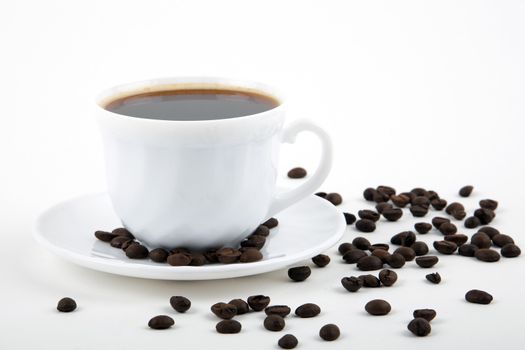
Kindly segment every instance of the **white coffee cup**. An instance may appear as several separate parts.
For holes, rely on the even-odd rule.
[[[332,161],[332,146],[330,138],[324,130],[309,121],[298,120],[283,128],[285,106],[282,96],[270,87],[259,83],[211,77],[185,77],[156,79],[120,85],[104,91],[97,99],[96,115],[100,125],[105,151],[108,191],[115,211],[124,226],[134,234],[137,239],[151,247],[184,247],[199,249],[235,244],[251,233],[258,225],[275,214],[314,193],[328,175]],[[130,117],[108,111],[103,107],[117,98],[148,92],[195,88],[206,89],[230,89],[267,95],[279,101],[279,106],[264,112],[242,117],[224,119],[180,121]],[[283,193],[276,193],[276,181],[279,149],[282,142],[293,143],[297,134],[303,131],[311,131],[320,138],[322,146],[321,160],[317,170],[304,182],[296,188]]]

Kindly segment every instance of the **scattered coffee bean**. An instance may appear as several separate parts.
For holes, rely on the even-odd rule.
[[[441,282],[441,278],[440,274],[436,272],[437,273],[432,273],[428,274],[425,276],[428,281],[434,284],[439,284]]]
[[[249,305],[253,310],[258,312],[263,310],[267,307],[270,302],[270,297],[262,295],[256,295],[248,297],[247,301]]]
[[[434,217],[432,220],[432,224],[435,228],[439,230],[440,226],[444,223],[450,223],[450,221],[448,218],[440,217]]]
[[[388,251],[390,247],[389,246],[388,244],[384,243],[378,243],[370,245],[368,249],[373,252],[373,251],[378,249],[381,250]]]
[[[394,253],[388,257],[387,262],[388,265],[393,268],[401,268],[405,263],[406,262],[402,254]]]
[[[104,242],[109,242],[118,235],[108,232],[104,231],[95,231],[94,235],[95,235],[96,238]]]
[[[400,254],[404,257],[405,261],[412,261],[416,257],[416,253],[415,252],[412,248],[403,246],[401,246],[394,251],[394,253]]]
[[[464,226],[467,228],[474,228],[478,227],[481,223],[479,219],[475,216],[471,216],[471,217],[466,218],[464,222]]]
[[[134,239],[134,237],[132,233],[125,228],[117,228],[113,230],[112,231],[111,233],[117,236],[121,236],[131,238],[129,239]]]
[[[133,259],[144,259],[148,257],[149,253],[148,249],[144,246],[138,243],[133,243],[126,248],[125,253],[128,258]]]
[[[247,302],[241,299],[233,299],[228,302],[228,304],[233,305],[236,307],[236,315],[240,315],[245,314],[249,312],[249,306]]]
[[[380,299],[375,299],[370,301],[365,305],[365,309],[369,314],[377,316],[380,316],[388,314],[391,310],[391,306],[390,305],[387,301]]]
[[[430,203],[433,208],[438,211],[440,211],[444,209],[447,205],[447,201],[445,199],[435,198],[437,199],[432,199]]]
[[[419,222],[414,225],[415,230],[419,233],[421,234],[425,234],[429,232],[431,230],[432,226],[431,224],[424,222]]]
[[[262,225],[268,227],[266,228],[271,229],[277,227],[279,223],[277,219],[272,217],[263,223]]]
[[[415,217],[424,217],[428,212],[428,208],[427,208],[420,206],[415,205],[410,207],[410,211],[414,218]]]
[[[430,200],[425,196],[417,196],[411,200],[411,201],[412,206],[418,206],[428,209],[430,205]]]
[[[453,216],[455,212],[465,212],[465,208],[464,207],[461,203],[455,202],[453,202],[446,207],[445,210],[446,213]]]
[[[152,261],[160,263],[165,263],[169,254],[168,253],[165,249],[159,248],[158,248],[151,250],[149,253],[149,257]]]
[[[383,263],[380,258],[372,255],[370,256],[365,256],[358,260],[357,264],[357,268],[363,271],[379,270],[383,267]]]
[[[407,327],[410,332],[419,337],[426,336],[431,333],[431,328],[430,324],[426,319],[422,318],[416,318],[409,322],[409,323]]]
[[[387,193],[381,192],[376,190],[373,195],[373,201],[377,203],[388,202],[390,198],[390,197]]]
[[[216,324],[216,330],[218,333],[225,334],[235,334],[240,332],[242,327],[240,323],[238,321],[234,320],[222,320]]]
[[[237,309],[235,305],[231,304],[227,304],[222,302],[220,302],[211,306],[211,311],[218,317],[224,319],[230,319],[234,317],[237,313]]]
[[[276,314],[271,314],[266,317],[263,323],[264,327],[268,330],[273,331],[280,331],[285,327],[285,323],[284,318]]]
[[[352,264],[356,263],[362,258],[367,256],[367,253],[362,250],[358,249],[354,249],[349,251],[343,255],[343,260],[347,263]]]
[[[410,231],[404,231],[392,236],[390,241],[392,244],[406,246],[411,246],[416,240],[416,236],[414,232]]]
[[[411,200],[409,196],[402,194],[398,195],[394,195],[390,197],[391,200],[397,207],[404,208]]]
[[[305,280],[310,276],[311,272],[311,271],[310,267],[306,266],[301,266],[297,267],[293,267],[288,270],[288,275],[290,279],[297,282],[301,282]]]
[[[372,288],[376,288],[381,286],[381,284],[380,280],[376,276],[369,274],[365,275],[362,275],[358,276],[359,279],[363,281],[363,287]]]
[[[452,254],[456,251],[457,247],[455,243],[447,241],[441,240],[443,241],[434,241],[433,245],[434,247],[439,253],[448,255]]]
[[[58,303],[57,304],[57,310],[61,312],[70,312],[74,311],[77,307],[75,300],[69,297],[63,297],[65,298],[60,299]]]
[[[351,225],[354,224],[357,219],[355,215],[350,213],[344,212],[343,213],[347,225]]]
[[[228,247],[224,247],[222,248],[221,248],[216,251],[216,255],[219,262],[225,264],[229,264],[237,262],[239,260],[242,253],[237,249],[232,248]],[[170,257],[169,259],[168,257],[168,263],[169,261]]]
[[[295,314],[299,317],[304,318],[309,318],[317,316],[321,311],[320,307],[318,305],[311,303],[307,303],[300,306],[295,310]]]
[[[410,192],[414,194],[416,196],[425,196],[427,194],[427,190],[423,188],[415,187],[417,188],[413,188]]]
[[[358,249],[364,250],[368,250],[371,245],[370,241],[367,239],[363,237],[356,237],[352,242],[353,246],[354,246]]]
[[[245,250],[244,250],[240,256],[238,260],[242,263],[249,263],[259,261],[263,259],[263,255],[262,254],[258,249],[254,248],[249,248]]]
[[[118,236],[118,235],[110,241],[110,245],[115,248],[122,248],[122,245],[125,243],[132,241],[132,239],[126,236]]]
[[[172,265],[173,266],[186,266],[190,264],[191,260],[191,255],[190,255],[183,253],[176,253],[168,256],[167,260],[168,264]]]
[[[495,210],[496,210],[498,206],[498,202],[495,200],[489,199],[479,200],[479,206],[484,209]]]
[[[425,319],[429,322],[433,320],[436,316],[436,311],[432,309],[416,309],[415,311],[414,309],[413,316],[415,318],[421,318]]]
[[[416,258],[416,264],[421,267],[424,268],[430,268],[434,266],[434,265],[438,263],[439,259],[437,256],[421,256]]]
[[[363,285],[364,281],[361,279],[357,277],[351,276],[353,277],[344,277],[341,279],[341,283],[345,289],[349,291],[350,292],[357,292]]]
[[[484,291],[474,289],[469,291],[465,294],[465,298],[468,302],[472,303],[481,304],[490,304],[493,299],[492,295]]]
[[[266,315],[277,315],[283,318],[290,314],[291,310],[287,305],[275,305],[273,306],[269,306],[264,309]]]
[[[491,239],[493,239],[491,238],[500,233],[501,232],[493,227],[489,226],[484,226],[479,229],[478,232],[482,232],[486,233]]]
[[[297,168],[291,168],[293,169],[289,170],[288,174],[287,174],[289,178],[296,179],[302,178],[306,177],[307,173],[307,172],[304,168],[300,167],[295,167]]]
[[[491,249],[485,248],[481,248],[483,249],[480,249],[475,252],[475,256],[478,260],[486,262],[496,262],[500,260],[500,254],[496,251]]]
[[[286,334],[278,340],[278,346],[284,349],[293,349],[298,345],[298,341],[296,337],[291,334]]]
[[[369,201],[373,201],[374,196],[375,192],[378,192],[373,188],[366,188],[363,193],[363,196],[365,200]]]
[[[367,233],[372,232],[376,229],[376,225],[374,221],[366,219],[360,219],[355,222],[355,225],[356,229],[362,232],[366,232]]]
[[[490,238],[486,233],[482,232],[479,232],[474,234],[471,238],[471,243],[475,245],[479,248],[487,248],[491,247],[492,243],[491,239]]]
[[[387,220],[392,222],[395,221],[399,220],[402,216],[403,215],[403,211],[401,209],[397,208],[393,208],[391,209],[387,209],[383,210],[382,214]]]
[[[376,256],[381,259],[383,263],[387,263],[389,256],[390,258],[390,253],[387,251],[383,249],[376,249],[372,251],[372,255]]]
[[[190,309],[191,305],[191,301],[185,297],[181,296],[172,296],[170,299],[170,304],[174,310],[178,312],[183,313]]]
[[[377,191],[385,194],[389,196],[389,197],[394,195],[396,194],[396,190],[392,187],[383,185],[381,185],[376,188]]]
[[[325,198],[327,200],[333,204],[333,205],[337,206],[341,204],[343,200],[341,195],[337,193],[328,193]]]
[[[470,185],[469,185],[462,187],[459,191],[459,195],[462,197],[468,197],[470,196],[472,192],[474,187]]]
[[[481,224],[486,225],[490,223],[495,217],[495,212],[489,209],[479,208],[474,211],[474,216],[478,218],[479,219]]]
[[[170,316],[164,315],[159,315],[150,319],[148,323],[148,326],[153,329],[160,330],[167,329],[173,326],[175,322],[174,321]]]
[[[124,251],[126,251],[127,248],[132,244],[139,244],[139,243],[135,241],[130,239],[131,240],[126,241],[123,243],[122,244],[120,248]]]
[[[475,256],[475,252],[480,248],[473,244],[465,244],[460,246],[459,245],[458,251],[459,255],[470,257],[474,257]]]
[[[384,269],[380,271],[379,275],[379,279],[383,285],[389,287],[393,285],[397,280],[398,277],[396,272],[393,271],[388,269]]]
[[[467,236],[463,234],[455,234],[451,235],[448,235],[444,237],[444,240],[451,242],[454,242],[458,247],[464,244],[468,241],[468,236]]]
[[[425,255],[429,252],[429,249],[426,243],[421,241],[417,241],[413,243],[410,248],[415,252],[416,256],[420,256]]]
[[[457,227],[452,223],[442,223],[444,224],[440,225],[439,230],[443,235],[451,235],[456,233],[457,231]]]
[[[373,221],[373,222],[377,222],[379,220],[380,216],[381,215],[377,212],[372,210],[364,209],[365,210],[360,210],[358,211],[358,215],[361,219],[365,219]]]
[[[507,258],[513,258],[518,256],[521,254],[521,250],[518,246],[513,243],[508,243],[502,246],[500,253],[503,256]]]
[[[393,207],[390,203],[382,202],[383,203],[378,203],[375,207],[377,212],[381,214],[385,209],[392,209]]]
[[[256,229],[251,235],[252,236],[256,235],[265,237],[269,236],[270,233],[270,229],[267,227],[263,225],[259,225]]]
[[[328,255],[320,254],[318,255],[313,257],[312,260],[315,265],[319,267],[323,267],[327,266],[330,262],[330,258]]]
[[[503,234],[497,234],[492,237],[492,241],[495,245],[499,247],[503,247],[505,245],[510,243],[514,243],[514,241],[510,236]]]
[[[325,198],[327,194],[326,192],[319,192],[315,193],[315,195],[321,197],[321,198]]]
[[[340,331],[338,327],[334,324],[327,324],[322,327],[319,332],[319,335],[323,340],[328,341],[333,341],[337,339],[340,335]]]
[[[343,255],[349,251],[352,250],[356,249],[353,245],[353,244],[347,242],[343,242],[345,243],[340,244],[338,248],[339,253],[342,255]]]

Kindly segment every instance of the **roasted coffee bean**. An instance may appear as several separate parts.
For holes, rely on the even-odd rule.
[[[481,304],[490,304],[493,299],[492,295],[484,291],[480,290],[473,289],[473,290],[468,291],[465,296],[465,298],[468,302],[472,303]]]
[[[401,268],[405,263],[406,262],[402,254],[394,253],[388,257],[387,262],[388,265],[393,268]]]
[[[334,324],[327,324],[322,327],[319,332],[319,336],[324,340],[327,341],[333,341],[340,337],[340,332],[339,327]]]
[[[423,268],[428,268],[432,267],[436,264],[438,263],[439,259],[437,256],[432,256],[428,255],[430,256],[425,256],[417,257],[416,260],[415,259],[417,265]]]
[[[396,272],[393,271],[388,269],[384,269],[380,271],[379,275],[379,279],[381,283],[385,286],[389,287],[393,285],[397,280],[398,277]]]
[[[439,231],[444,235],[451,235],[456,233],[457,231],[457,227],[452,223],[442,223],[444,224],[440,225]]]
[[[65,298],[60,299],[58,303],[57,304],[57,310],[61,312],[70,312],[74,311],[77,307],[75,300],[69,297],[63,297]]]
[[[191,251],[189,249],[182,247],[176,247],[178,248],[174,248],[169,251],[170,254],[185,254],[189,256],[191,255]]]
[[[320,307],[318,305],[311,303],[307,303],[300,306],[295,310],[295,314],[299,317],[304,318],[309,318],[317,316],[321,311]]]
[[[391,200],[397,207],[404,208],[407,204],[411,202],[411,198],[409,196],[402,194],[398,195],[392,195],[390,198]]]
[[[270,302],[270,297],[262,295],[256,295],[248,297],[247,301],[249,305],[253,310],[258,312],[263,310],[267,307]]]
[[[500,252],[502,256],[506,257],[507,258],[513,258],[518,256],[521,254],[521,250],[518,246],[513,243],[507,243],[502,247]]]
[[[343,242],[345,243],[340,244],[338,248],[339,253],[342,255],[343,255],[348,252],[348,251],[358,249],[354,247],[353,244],[347,242]]]
[[[475,245],[479,248],[487,248],[491,247],[492,243],[491,239],[490,238],[486,233],[482,232],[479,232],[472,235],[471,239],[471,243]]]
[[[444,199],[438,198],[434,198],[436,199],[432,199],[430,203],[433,208],[438,211],[440,211],[444,209],[447,205],[447,201]]]
[[[493,227],[489,226],[484,226],[479,229],[478,232],[482,232],[486,233],[491,239],[493,239],[491,238],[500,233],[501,232]]]
[[[117,236],[110,241],[110,245],[115,248],[122,248],[122,246],[124,243],[132,241],[132,239],[126,236]]]
[[[478,227],[481,223],[479,219],[477,217],[473,216],[466,218],[464,222],[464,226],[467,228],[474,228]]]
[[[363,237],[356,237],[352,242],[353,246],[354,246],[359,249],[364,250],[368,250],[371,245],[371,244],[368,239],[367,239]]]
[[[489,199],[479,200],[479,206],[484,209],[495,210],[496,210],[498,206],[498,202],[495,200]]]
[[[365,256],[360,259],[357,263],[357,268],[363,271],[367,271],[378,270],[382,268],[383,267],[383,263],[380,258],[379,258],[375,256]]]
[[[347,225],[351,225],[354,224],[357,219],[355,215],[350,213],[344,212],[343,213]]]
[[[439,284],[441,282],[441,278],[440,274],[436,272],[437,273],[432,273],[428,274],[425,276],[428,281],[434,284]]]
[[[376,190],[373,195],[373,201],[377,203],[388,202],[390,198],[390,196],[386,193],[379,191]]]
[[[443,241],[434,241],[433,245],[434,247],[439,253],[448,255],[452,254],[456,251],[457,247],[455,243],[447,241],[441,240]]]
[[[415,217],[424,217],[428,212],[428,208],[422,207],[423,206],[419,206],[415,205],[417,206],[412,206],[410,207],[410,211],[414,218]]]
[[[417,195],[411,192],[403,192],[399,194],[402,195],[406,196],[410,199],[410,203],[416,196],[417,198]]]
[[[152,250],[149,252],[149,257],[152,261],[160,263],[164,263],[167,261],[168,253],[167,251],[161,248],[157,248]]]
[[[148,249],[144,246],[138,243],[133,243],[126,248],[125,253],[128,258],[133,259],[144,259],[148,257],[149,253]]]
[[[422,318],[416,318],[409,322],[409,323],[407,327],[410,332],[419,337],[426,336],[431,333],[431,328],[430,324],[426,319]]]
[[[324,267],[330,263],[330,258],[328,255],[320,254],[318,255],[313,257],[312,259],[313,263],[319,267]]]
[[[440,197],[438,193],[432,190],[430,190],[426,192],[425,197],[426,197],[431,201],[435,199],[439,199]]]
[[[388,314],[391,310],[391,306],[390,305],[387,301],[380,299],[375,299],[370,301],[365,305],[365,309],[368,313],[372,315],[379,316]]]
[[[111,233],[117,236],[121,236],[126,237],[133,239],[135,238],[132,233],[125,228],[116,228],[118,229],[114,229]]]
[[[238,261],[242,253],[237,249],[232,248],[228,247],[224,247],[217,250],[216,253],[217,258],[220,263],[227,264],[234,263]],[[169,257],[168,260],[169,262]]]
[[[358,212],[358,216],[362,219],[366,219],[376,222],[379,220],[380,216],[380,214],[375,211],[366,209],[362,210],[359,210]]]
[[[180,313],[184,313],[189,310],[191,306],[191,302],[188,298],[181,296],[172,296],[170,299],[170,304],[174,310],[175,310]]]
[[[104,242],[109,242],[118,235],[108,232],[104,231],[95,231],[94,235],[95,235],[96,238]]]
[[[235,334],[240,332],[242,327],[240,323],[238,321],[234,320],[222,320],[216,324],[216,330],[218,333],[225,334]]]
[[[301,282],[305,280],[310,276],[311,272],[311,271],[310,267],[306,266],[297,266],[299,267],[294,267],[289,269],[288,271],[288,275],[290,279],[297,282]]]
[[[474,257],[475,256],[475,252],[480,248],[473,244],[465,244],[460,246],[459,245],[458,251],[459,255],[470,257]]]
[[[444,223],[450,223],[450,219],[442,217],[434,217],[432,220],[432,224],[435,228],[439,230],[440,226]]]
[[[241,248],[242,247],[248,247],[252,248],[261,249],[264,245],[266,242],[266,238],[263,236],[255,235],[251,235],[240,243]]]
[[[413,243],[410,248],[415,252],[416,256],[420,256],[425,255],[429,252],[429,249],[426,243],[421,241],[417,241]]]
[[[374,195],[376,191],[377,193],[376,189],[372,188],[366,188],[363,193],[363,196],[365,200],[369,201],[373,201]]]
[[[396,245],[411,246],[416,240],[416,236],[414,232],[410,231],[404,231],[392,236],[390,241],[391,243]]]
[[[383,249],[376,249],[372,251],[372,255],[375,256],[376,256],[381,259],[383,263],[387,263],[389,256],[390,258],[390,253],[387,251]]]
[[[466,212],[464,211],[456,211],[451,214],[456,220],[463,220],[466,216]]]
[[[278,346],[284,349],[293,349],[298,345],[298,341],[296,337],[291,334],[287,334],[285,335],[279,339],[278,344]]]
[[[490,223],[494,218],[495,216],[495,212],[489,209],[479,208],[474,211],[474,216],[478,218],[479,219],[481,224],[486,225]]]
[[[468,197],[470,196],[472,192],[474,187],[470,185],[469,185],[462,187],[459,191],[459,195],[462,197]]]
[[[262,254],[258,249],[254,248],[247,248],[247,249],[243,251],[238,260],[242,263],[249,263],[259,261],[263,259],[263,255]]]
[[[235,305],[231,304],[227,304],[222,302],[220,302],[211,306],[211,311],[218,317],[224,319],[230,319],[234,317],[237,313],[237,309]]]
[[[306,177],[307,173],[306,169],[305,169],[301,167],[296,167],[289,170],[288,174],[287,174],[289,178],[296,179],[302,178]]]
[[[397,248],[394,252],[394,253],[401,254],[405,259],[405,261],[413,261],[416,256],[416,255],[413,249],[409,247],[402,246],[402,247]]]
[[[430,205],[430,203],[429,199],[425,196],[418,196],[414,198],[413,198],[411,202],[412,206],[418,206],[428,209]]]
[[[263,323],[264,327],[268,330],[273,331],[280,331],[285,327],[285,323],[284,318],[276,314],[271,314],[266,317]]]
[[[343,260],[347,263],[352,264],[356,263],[362,258],[367,256],[367,252],[357,249],[356,249],[348,251],[346,254],[343,255]]]
[[[160,330],[167,329],[171,327],[175,324],[174,320],[169,316],[165,315],[159,315],[150,319],[148,323],[148,326],[153,329]]]
[[[190,264],[191,260],[191,256],[187,254],[183,253],[176,253],[168,256],[167,260],[168,264],[172,265],[173,266],[186,266]]]
[[[272,306],[266,307],[264,311],[265,311],[266,315],[277,315],[284,318],[285,317],[290,314],[291,310],[287,305],[276,305]]]
[[[486,262],[496,262],[500,260],[500,254],[495,250],[490,249],[486,248],[481,248],[483,249],[480,249],[475,252],[475,256],[478,260]]]
[[[433,320],[436,316],[436,311],[433,309],[417,309],[413,311],[413,317],[416,318],[421,318],[425,319],[429,322]]]
[[[277,219],[273,217],[261,224],[267,227],[269,229],[271,229],[278,226],[279,223]]]
[[[344,288],[350,292],[357,292],[363,285],[364,281],[361,279],[357,277],[352,276],[350,277],[344,277],[341,279],[341,283]]]
[[[139,243],[133,240],[128,240],[128,241],[123,242],[120,248],[125,252],[128,247],[132,244],[139,244]]]
[[[454,212],[464,212],[465,210],[464,206],[460,203],[456,202],[454,202],[450,204],[445,208],[445,212],[450,215],[453,215]]]
[[[321,198],[325,198],[327,194],[326,192],[319,192],[315,193],[315,195],[321,197]]]
[[[378,249],[388,251],[389,249],[389,245],[385,243],[378,243],[370,245],[368,249],[372,252]]]
[[[376,288],[381,286],[381,282],[380,281],[376,276],[369,274],[365,275],[361,275],[357,277],[363,281],[363,287],[372,288]]]
[[[270,232],[270,229],[267,227],[263,225],[259,225],[256,229],[251,235],[252,236],[257,235],[265,237],[269,236]]]
[[[424,222],[419,222],[414,225],[415,230],[419,233],[421,234],[425,234],[429,232],[432,228],[432,225],[428,223]]]
[[[403,211],[401,209],[397,208],[393,208],[391,209],[387,209],[383,210],[382,214],[387,220],[392,222],[395,221],[399,220],[402,216],[403,215]]]
[[[337,206],[341,204],[343,200],[341,195],[337,193],[328,193],[325,198],[327,200],[333,204],[333,205]]]
[[[381,185],[376,188],[377,191],[387,194],[389,197],[394,195],[396,194],[396,190],[392,187],[383,185]]]
[[[390,203],[382,202],[383,203],[378,203],[375,207],[377,212],[380,214],[386,209],[392,209],[393,207]]]
[[[503,234],[498,234],[492,237],[492,241],[495,245],[499,247],[503,247],[505,245],[510,243],[514,243],[514,241],[510,236]]]
[[[366,232],[367,233],[372,232],[376,229],[376,225],[374,221],[366,219],[360,219],[362,220],[357,220],[355,224],[356,229],[362,232]]]
[[[228,302],[228,304],[233,305],[236,307],[236,315],[238,315],[245,314],[249,312],[249,306],[247,302],[241,299],[233,299]]]
[[[449,235],[444,237],[444,240],[451,242],[454,242],[458,247],[464,244],[468,241],[468,236],[467,236],[463,234],[452,234],[454,235]]]
[[[423,188],[415,187],[417,188],[413,188],[410,192],[412,193],[416,196],[423,196],[427,195],[427,190]]]
[[[219,250],[214,248],[208,250],[203,254],[208,262],[209,263],[217,263],[218,261],[217,254],[217,250]]]

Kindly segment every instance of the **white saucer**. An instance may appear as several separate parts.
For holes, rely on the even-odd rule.
[[[146,260],[132,260],[126,257],[123,251],[112,247],[108,244],[97,240],[94,236],[94,230],[110,230],[122,225],[114,213],[107,194],[89,194],[59,203],[42,213],[37,220],[34,235],[37,241],[52,252],[61,257],[76,264],[92,269],[115,274],[143,278],[173,280],[195,280],[220,279],[253,275],[280,269],[321,253],[335,244],[343,235],[346,225],[343,215],[329,202],[315,195],[309,197],[278,214],[279,226],[273,229],[262,251],[264,259],[255,263],[215,264],[195,267],[191,266],[175,267]]]

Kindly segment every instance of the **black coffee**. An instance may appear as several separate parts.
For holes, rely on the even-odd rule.
[[[197,120],[208,120],[225,119],[246,116],[270,110],[278,106],[280,102],[269,96],[253,92],[222,89],[182,89],[141,93],[116,99],[108,103],[104,108],[109,111],[123,115],[140,118],[153,119],[186,121]]]

